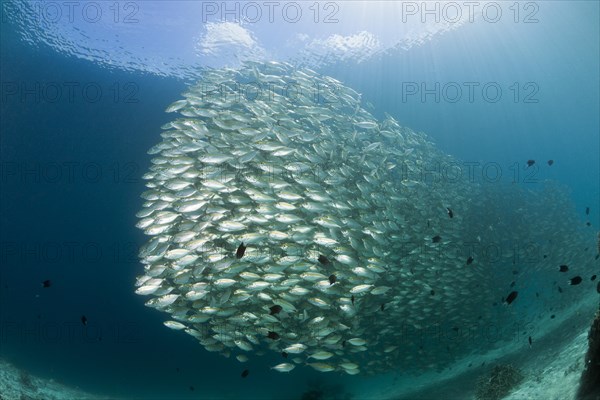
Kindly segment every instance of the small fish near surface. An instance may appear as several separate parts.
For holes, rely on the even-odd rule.
[[[449,217],[449,218],[453,218],[454,214],[452,210],[453,209],[451,209],[447,207],[446,210],[447,208],[447,213]]]
[[[555,161],[551,159],[547,161],[548,165],[551,166],[552,166],[554,162]]]
[[[434,243],[438,243],[442,240],[441,236],[437,235],[433,237],[432,238],[432,242]]]
[[[242,371],[241,376],[242,378],[246,378],[249,374],[249,370],[247,369],[246,369]]]
[[[467,265],[471,265],[473,263],[474,259],[472,256],[469,256],[467,259],[466,263]]]
[[[267,335],[268,338],[273,340],[277,340],[281,337],[276,332],[270,331],[269,331]]]
[[[535,164],[535,160],[529,159],[527,162],[527,167],[530,167],[534,165]]]
[[[51,280],[44,280],[41,284],[43,288],[49,288],[51,285],[52,284]]]

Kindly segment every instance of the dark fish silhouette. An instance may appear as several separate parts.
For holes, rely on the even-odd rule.
[[[532,339],[530,335],[528,339],[528,341],[531,348],[532,345]]]
[[[510,287],[514,287],[516,283],[515,281],[512,281],[510,285]]]
[[[469,256],[466,262],[467,265],[473,264],[472,263],[474,260],[475,259],[471,256]]]
[[[589,215],[590,211],[590,208],[588,207],[586,207],[585,214],[588,215]]]
[[[433,237],[432,240],[433,243],[438,243],[440,242],[442,238],[438,235],[437,235]]]
[[[385,307],[385,305],[383,302],[380,307],[380,310],[383,311],[384,311]]]
[[[547,162],[549,166],[552,166],[554,162],[554,160],[550,159],[552,160],[548,160]]]
[[[527,161],[527,166],[530,167],[534,165],[535,164],[535,160],[530,159],[530,160]]]
[[[282,311],[282,307],[279,305],[275,305],[271,307],[270,308],[270,315],[274,315],[277,314]]]
[[[336,281],[337,278],[336,275],[332,274],[333,275],[330,275],[328,279],[329,279],[330,286],[331,285],[333,285]]]
[[[556,318],[555,317],[555,315],[553,314],[549,317],[552,319]]]
[[[447,212],[449,217],[452,218],[453,218],[454,215],[452,210],[451,209],[447,207]]]
[[[274,340],[278,340],[280,336],[275,332],[271,331],[269,331],[267,335],[268,338]]]
[[[83,325],[87,325],[88,320],[87,319],[85,315],[82,315],[81,317],[81,321]]]
[[[580,276],[576,276],[572,278],[571,278],[569,282],[570,285],[577,285],[581,283],[582,282],[582,278]]]
[[[559,270],[561,272],[567,272],[569,269],[567,265],[560,265]]]
[[[286,358],[288,357],[288,353],[284,351],[281,353],[282,357]]]
[[[510,305],[517,297],[518,296],[518,292],[516,291],[512,291],[507,297],[505,301],[506,303]]]
[[[435,295],[435,291],[432,289],[430,292],[430,293],[432,296]]]
[[[241,377],[244,378],[245,378],[249,375],[249,371],[250,370],[246,369],[241,373]]]
[[[563,291],[561,287],[559,285],[558,287],[558,291],[561,293],[563,293]]]
[[[318,260],[321,264],[326,265],[330,263],[329,259],[325,256],[323,255],[319,255]]]
[[[590,279],[592,280],[590,281],[594,281],[596,279],[597,275],[595,274],[593,275],[592,275]]]
[[[242,242],[237,249],[236,253],[236,257],[237,259],[241,259],[244,256],[247,246],[245,246],[243,242]]]
[[[44,280],[42,283],[42,287],[45,288],[47,288],[51,286],[51,280]]]
[[[353,294],[351,297],[351,301],[354,306],[355,301],[355,297]]]

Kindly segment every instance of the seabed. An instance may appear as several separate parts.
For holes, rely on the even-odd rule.
[[[363,388],[351,388],[352,400],[373,399],[419,400],[447,399],[476,400],[475,390],[478,379],[483,375],[490,372],[494,365],[513,365],[518,367],[525,378],[503,400],[574,400],[577,391],[588,345],[589,317],[588,308],[594,308],[594,302],[579,306],[562,315],[571,315],[560,320],[543,336],[539,336],[535,339],[531,348],[521,341],[515,344],[509,351],[506,347],[486,356],[486,366],[479,368],[466,368],[466,365],[456,365],[451,376],[446,373],[434,375],[426,374],[413,380],[415,391],[407,392],[405,387],[399,390],[391,385],[387,378],[381,377],[381,386],[374,382]],[[64,386],[51,379],[44,379],[33,376],[5,361],[0,359],[0,400],[128,400],[124,398],[95,395]],[[198,392],[198,398],[202,399],[202,394]]]

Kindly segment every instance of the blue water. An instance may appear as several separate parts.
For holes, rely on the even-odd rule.
[[[159,141],[160,126],[172,119],[163,110],[186,89],[186,82],[179,77],[160,76],[101,65],[57,52],[45,45],[33,46],[23,41],[11,22],[2,20],[0,66],[2,84],[0,163],[0,356],[29,371],[90,392],[142,398],[193,398],[220,390],[224,398],[231,393],[280,394],[282,398],[298,398],[316,378],[343,385],[333,390],[340,393],[350,377],[328,377],[303,369],[288,376],[206,352],[192,337],[164,328],[166,316],[144,306],[145,299],[134,294],[134,278],[142,272],[136,250],[146,239],[135,226],[144,186],[141,177],[151,163],[146,151]],[[444,152],[476,165],[474,180],[492,179],[480,171],[487,163],[502,174],[500,180],[536,188],[536,180],[553,179],[568,185],[581,222],[591,221],[590,233],[598,231],[600,225],[599,24],[598,2],[554,2],[540,5],[539,24],[472,24],[442,34],[421,45],[357,63],[347,62],[325,65],[318,71],[330,75],[363,94],[363,100],[373,104],[372,113],[382,119],[385,111],[412,129],[426,132]],[[443,96],[408,94],[402,91],[436,84],[465,90],[456,103]],[[476,89],[472,103],[467,97],[465,82],[492,83],[504,92],[498,103],[485,100],[480,89]],[[55,83],[64,91],[55,102],[51,93],[40,94],[39,86]],[[83,87],[102,88],[98,101],[86,99]],[[535,172],[523,169],[528,159],[537,160]],[[245,367],[252,371],[246,380],[238,376]],[[75,87],[73,99],[65,93],[69,84]],[[40,283],[50,278],[52,287],[43,289]],[[90,322],[84,327],[79,320],[84,314]]]

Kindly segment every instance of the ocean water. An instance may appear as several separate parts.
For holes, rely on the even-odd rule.
[[[74,2],[72,10],[62,2],[3,2],[0,44],[0,357],[33,376],[52,380],[103,398],[143,399],[256,398],[283,399],[472,398],[477,380],[497,360],[508,360],[533,375],[544,369],[550,354],[556,354],[588,326],[599,298],[592,275],[599,272],[597,233],[600,229],[599,12],[598,2],[481,2],[472,20],[464,3],[427,2],[440,16],[427,13],[422,2],[281,2],[271,16],[265,3],[205,2]],[[195,338],[162,325],[170,316],[143,305],[149,299],[135,294],[135,278],[145,273],[137,251],[149,238],[136,226],[146,182],[141,177],[150,169],[152,156],[146,151],[161,141],[161,126],[176,118],[164,110],[203,76],[204,68],[237,68],[248,60],[285,62],[334,78],[361,94],[362,106],[381,122],[390,114],[401,125],[426,134],[439,150],[461,161],[461,176],[475,187],[489,188],[484,197],[463,193],[466,202],[455,206],[490,231],[499,223],[507,229],[503,240],[521,249],[534,242],[537,257],[549,250],[572,268],[568,274],[557,273],[558,264],[518,265],[519,272],[480,271],[481,288],[471,284],[462,296],[466,299],[483,297],[478,291],[496,287],[503,297],[511,293],[511,280],[516,280],[520,295],[510,310],[494,292],[497,304],[481,304],[482,312],[497,313],[500,321],[514,323],[506,335],[491,338],[487,346],[465,340],[452,358],[440,351],[439,367],[404,364],[385,373],[350,375],[340,372],[320,373],[300,364],[287,375],[268,368],[283,361],[273,352],[243,364],[204,349]],[[576,286],[568,286],[567,279],[580,274],[585,282]],[[558,231],[564,242],[543,241]],[[487,233],[471,230],[468,241]],[[396,356],[403,359],[416,349],[408,348]],[[528,398],[548,398],[532,389]],[[529,337],[540,338],[537,346],[526,344]],[[460,18],[454,16],[453,4],[459,4]],[[293,11],[302,10],[298,22]]]

